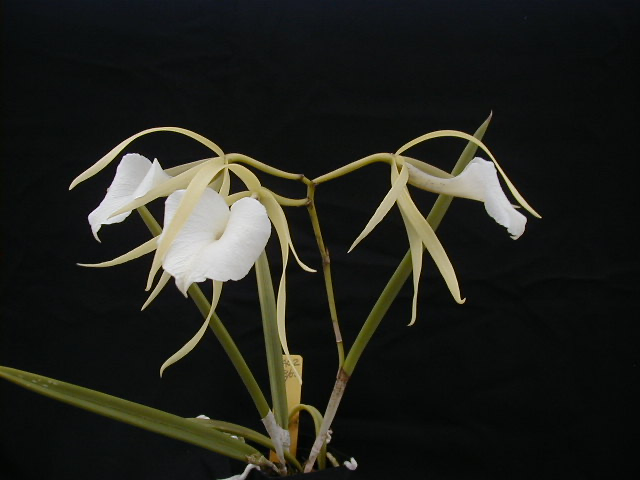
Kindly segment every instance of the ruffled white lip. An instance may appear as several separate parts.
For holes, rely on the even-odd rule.
[[[265,208],[260,202],[253,198],[245,197],[234,203],[230,210],[225,201],[217,192],[207,188],[171,245],[163,261],[163,268],[175,278],[177,287],[184,295],[191,284],[209,279],[219,281],[238,280],[246,276],[265,247],[271,232],[271,224]],[[171,222],[186,191],[178,189],[168,197],[165,203],[165,229]]]
[[[526,224],[526,217],[516,210],[507,198],[501,187],[494,164],[476,156],[458,176],[451,178],[442,178],[431,175],[408,163],[409,177],[408,182],[415,186],[432,192],[470,199],[483,202],[487,213],[498,223],[506,228],[514,240],[520,237],[524,232]]]
[[[156,158],[153,163],[142,155],[136,154],[126,154],[122,159],[117,168],[115,176],[104,198],[98,207],[89,214],[88,218],[94,237],[99,241],[98,233],[102,225],[120,223],[130,215],[130,211],[111,217],[112,214],[132,201],[144,195],[157,185],[171,177],[165,173]]]

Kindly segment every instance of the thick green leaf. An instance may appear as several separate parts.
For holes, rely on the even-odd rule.
[[[159,410],[89,389],[28,372],[0,366],[0,377],[37,393],[122,422],[211,450],[241,461],[249,461],[249,457],[256,459],[261,456],[260,452],[252,447],[223,433],[178,416]]]

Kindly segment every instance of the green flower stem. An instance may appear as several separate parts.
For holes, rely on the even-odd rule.
[[[264,250],[256,262],[255,266],[260,304],[262,316],[264,336],[274,415],[277,423],[283,429],[288,429],[288,411],[285,382],[285,377],[281,345],[278,332],[275,296],[266,252]]]
[[[301,174],[290,173],[270,166],[245,155],[237,153],[226,154],[226,158],[229,163],[243,163],[271,175],[290,180],[296,180],[301,181],[304,176]]]
[[[315,185],[318,185],[325,182],[345,175],[365,166],[369,165],[376,162],[383,162],[391,164],[393,160],[394,155],[389,153],[378,153],[363,158],[312,180]]]
[[[314,234],[322,259],[322,263],[325,286],[330,313],[330,317],[332,322],[338,354],[338,368],[341,368],[344,361],[344,347],[340,329],[332,282],[329,252],[324,243],[316,210],[315,201],[315,184],[309,182],[308,187],[308,199],[307,208],[313,228]]]
[[[269,413],[270,409],[267,401],[252,373],[238,348],[219,318],[215,312],[209,322],[209,327],[216,336],[240,376],[252,399],[258,411],[260,418],[264,418]],[[210,304],[198,285],[194,284],[187,290],[189,295],[196,305],[205,319],[210,309]],[[159,235],[162,231],[160,226],[145,206],[137,208],[140,215],[150,231],[155,236]]]
[[[317,436],[320,432],[320,430],[323,422],[323,418],[321,414],[318,409],[310,405],[303,404],[299,404],[291,411],[290,416],[290,421],[297,414],[301,411],[305,411],[312,417],[314,424],[315,432]],[[318,457],[318,461],[319,469],[324,469],[326,462],[326,454],[327,444],[325,441]]]
[[[325,413],[322,428],[315,441],[308,460],[305,466],[305,472],[310,471],[320,450],[322,443],[326,438],[326,434],[334,418],[348,381],[351,376],[360,357],[375,331],[412,271],[410,249],[402,260],[373,307],[349,352],[337,379]],[[452,197],[440,194],[426,219],[435,231],[441,222],[451,203]],[[477,150],[477,144],[469,142],[461,154],[452,171],[453,176],[459,174],[469,163]],[[481,140],[491,120],[491,114],[474,134],[477,139]]]
[[[269,190],[269,191],[280,205],[285,206],[298,207],[307,206],[310,200],[306,197],[302,199],[293,199],[279,195],[274,192]]]

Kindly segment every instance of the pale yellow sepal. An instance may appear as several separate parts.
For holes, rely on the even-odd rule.
[[[76,265],[84,267],[101,268],[114,266],[122,264],[152,252],[157,248],[158,237],[155,237],[128,252],[112,260],[94,264],[89,264],[79,263]]]
[[[452,265],[443,247],[435,233],[429,224],[419,211],[411,199],[406,187],[398,199],[398,205],[402,212],[413,227],[436,264],[448,287],[453,297],[457,303],[464,303],[464,299],[462,299],[456,275]]]
[[[196,334],[179,350],[163,363],[160,369],[160,376],[161,378],[165,369],[178,361],[191,352],[204,335],[208,326],[210,320],[217,306],[220,296],[222,290],[223,282],[213,281],[213,296],[210,309],[206,318],[203,324]]]
[[[196,133],[189,130],[177,127],[157,127],[142,131],[124,140],[94,164],[74,179],[70,185],[70,190],[83,181],[93,176],[107,166],[110,162],[114,160],[123,149],[134,140],[149,133],[165,131],[168,132],[173,132],[185,135],[201,143],[216,153],[219,157],[224,157],[224,152],[215,143],[204,137]]]
[[[413,289],[412,310],[411,319],[408,325],[410,326],[415,323],[417,316],[417,305],[419,289],[419,282],[421,274],[423,261],[423,252],[424,250],[422,240],[411,223],[407,218],[401,208],[401,213],[407,233],[409,241],[412,261],[413,277]]]
[[[348,253],[352,251],[359,243],[363,239],[375,228],[386,215],[396,202],[398,197],[406,186],[409,177],[409,173],[407,168],[403,166],[400,173],[392,182],[392,186],[384,198],[363,230],[350,247]],[[392,169],[396,169],[396,165],[392,165]]]
[[[399,156],[398,161],[405,162],[433,176],[448,179],[454,178],[454,175],[439,168],[425,162],[409,157]]]
[[[537,218],[542,218],[524,199],[507,176],[493,155],[483,142],[472,136],[463,132],[452,130],[439,130],[423,135],[409,142],[401,147],[395,154],[399,155],[410,148],[422,142],[436,138],[443,137],[455,137],[464,139],[475,144],[484,150],[494,163],[509,189],[517,201],[521,205],[528,211]]]
[[[185,172],[206,162],[214,158],[215,157],[203,159],[172,167],[164,170],[167,174],[174,177]]]
[[[167,284],[170,279],[171,279],[171,275],[167,272],[163,272],[156,286],[142,306],[141,311],[145,310],[159,294],[164,288]]]

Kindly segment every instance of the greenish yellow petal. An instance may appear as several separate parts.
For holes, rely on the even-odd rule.
[[[404,214],[419,236],[439,270],[456,302],[460,303],[464,303],[464,299],[461,298],[460,291],[456,275],[452,265],[444,249],[432,228],[419,211],[411,199],[405,186],[405,191],[398,197],[398,204]]]
[[[83,181],[91,177],[100,171],[116,158],[123,149],[134,140],[140,137],[151,133],[164,131],[169,132],[173,132],[185,135],[201,143],[209,148],[219,156],[224,157],[224,152],[215,143],[204,137],[196,133],[186,129],[175,127],[158,127],[145,130],[130,137],[120,143],[93,165],[86,170],[73,180],[69,188],[70,190]]]
[[[157,245],[158,237],[155,237],[128,252],[112,260],[94,264],[88,264],[78,263],[77,265],[84,267],[101,268],[109,267],[119,265],[140,257],[155,250]]]
[[[165,271],[161,276],[156,286],[147,299],[141,308],[141,311],[146,309],[164,288],[170,279],[171,279],[171,275]]]
[[[205,333],[210,320],[217,306],[220,296],[222,290],[223,282],[213,281],[213,296],[209,312],[205,319],[204,323],[198,331],[187,343],[168,359],[163,364],[160,369],[160,376],[162,377],[164,370],[181,359],[193,350],[193,349],[201,339]]]
[[[399,195],[406,186],[409,175],[408,169],[403,166],[399,175],[393,180],[391,188],[386,195],[363,230],[353,243],[347,252],[351,252],[359,242],[367,236],[378,224],[386,215],[395,203]],[[392,165],[392,169],[396,169],[396,164]]]

